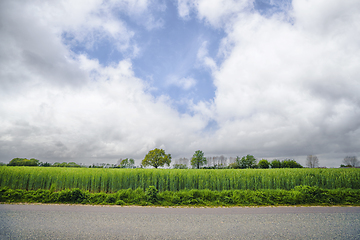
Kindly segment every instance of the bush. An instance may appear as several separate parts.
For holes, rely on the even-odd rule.
[[[85,193],[78,188],[77,188],[70,190],[71,189],[67,189],[59,192],[58,198],[57,200],[62,203],[81,203],[87,200],[87,197]]]
[[[0,202],[32,202],[55,203],[71,203],[94,204],[140,205],[183,206],[193,205],[206,206],[247,206],[284,205],[349,205],[360,205],[360,190],[348,189],[333,189],[329,190],[316,187],[304,186],[298,186],[291,190],[235,190],[213,191],[205,189],[203,190],[183,190],[175,192],[167,191],[159,193],[155,187],[151,186],[145,192],[139,188],[135,190],[128,189],[114,194],[98,193],[91,193],[75,189],[67,189],[57,192],[53,192],[46,190],[29,191],[18,189],[10,189],[6,187],[0,189]]]
[[[90,194],[90,196],[88,202],[88,203],[93,204],[100,204],[104,203],[107,196],[107,194],[102,192],[100,193],[96,193]]]
[[[122,200],[117,200],[115,204],[118,205],[125,205],[126,203]]]
[[[108,194],[108,195],[105,200],[104,203],[108,203],[113,204],[116,202],[116,196],[113,194]]]
[[[148,202],[153,204],[157,202],[158,200],[158,191],[154,186],[150,186],[146,189],[145,193],[146,199]]]

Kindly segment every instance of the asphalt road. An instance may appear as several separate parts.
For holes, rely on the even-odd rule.
[[[64,205],[33,205],[1,204],[0,209],[0,239],[360,239],[360,207],[271,207],[249,208],[166,208],[144,207],[94,206]]]

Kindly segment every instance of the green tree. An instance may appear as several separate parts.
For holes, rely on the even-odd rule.
[[[93,163],[93,164],[88,167],[90,168],[104,168],[104,165],[103,164]]]
[[[281,168],[302,168],[303,166],[298,163],[294,160],[290,159],[283,159],[285,160],[281,161]]]
[[[162,149],[155,148],[154,150],[149,151],[149,152],[142,161],[142,164],[144,167],[148,166],[152,166],[156,168],[164,166],[165,164],[169,166],[170,166],[171,160],[171,154],[166,154],[164,150]]]
[[[258,166],[259,168],[264,169],[268,169],[270,166],[270,162],[268,160],[264,159],[263,159],[259,161]]]
[[[53,167],[64,167],[68,164],[66,162],[58,163],[60,162],[55,162],[53,165]]]
[[[195,168],[199,169],[201,165],[207,164],[207,161],[205,157],[204,158],[204,154],[201,150],[197,150],[194,154],[191,160],[191,166],[192,164],[193,168]]]
[[[188,168],[186,164],[174,164],[173,167],[175,169],[187,169]]]
[[[39,166],[44,167],[51,167],[51,164],[47,162],[43,163],[44,162],[40,162]]]
[[[65,162],[59,163],[60,162],[56,162],[51,166],[56,167],[81,167],[81,165],[77,164],[74,162],[68,162],[70,163]]]
[[[270,164],[271,168],[281,168],[281,164],[280,160],[276,159],[272,160]]]
[[[135,159],[130,159],[126,158],[122,160],[120,164],[120,168],[133,168],[135,163],[134,160]]]
[[[240,168],[254,168],[256,165],[256,160],[254,156],[252,155],[247,155],[246,157],[242,157],[240,161]]]
[[[29,159],[23,158],[16,158],[12,159],[9,163],[8,166],[38,166],[40,164],[39,160],[33,158]]]
[[[74,162],[70,162],[68,163],[67,163],[65,167],[80,167],[82,166]]]

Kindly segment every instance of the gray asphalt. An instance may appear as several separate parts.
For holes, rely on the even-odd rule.
[[[170,208],[136,207],[97,206],[61,205],[39,205],[1,204],[0,209],[0,239],[360,239],[360,207],[271,207],[249,208]]]

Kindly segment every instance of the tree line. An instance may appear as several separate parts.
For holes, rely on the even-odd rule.
[[[84,165],[78,164],[74,162],[56,162],[52,164],[47,162],[41,162],[38,160],[34,158],[26,159],[28,158],[14,158],[7,164],[0,164],[0,166],[5,166],[3,165],[12,166],[29,166],[50,167],[76,167],[74,168],[87,167]],[[118,163],[119,164],[108,164],[104,163],[98,164],[93,164],[89,166],[88,167],[91,168],[135,168],[135,163],[134,159],[128,158],[124,159],[120,159]]]
[[[190,167],[197,169],[238,169],[257,168],[261,169],[278,168],[304,168],[301,164],[292,159],[287,159],[281,160],[275,159],[270,162],[266,159],[262,159],[257,162],[257,160],[254,156],[249,154],[240,158],[239,156],[229,159],[234,161],[229,164],[226,163],[227,159],[223,156],[217,157],[210,157],[206,158],[203,151],[197,149],[190,160]],[[172,158],[171,154],[166,154],[165,150],[156,148],[149,151],[141,163],[141,168],[150,166],[155,168],[167,166],[170,167]],[[29,166],[52,167],[87,167],[84,165],[80,165],[74,162],[64,162],[62,163],[56,162],[52,164],[47,162],[44,163],[34,158],[26,159],[28,158],[14,158],[7,164],[0,164],[0,165],[15,166]],[[93,164],[88,167],[90,168],[135,168],[135,160],[131,158],[127,158],[118,160],[117,164]],[[346,156],[344,159],[340,167],[356,167],[360,164],[355,156]],[[315,168],[319,167],[319,158],[315,155],[308,155],[306,161],[306,166],[310,168]],[[187,169],[189,160],[186,158],[179,158],[180,163],[175,163],[172,167],[176,169]],[[212,165],[207,165],[212,161]]]
[[[29,159],[25,158],[15,158],[11,160],[7,166],[31,166],[50,167],[84,167],[74,162],[68,162],[70,163],[64,162],[61,163],[57,162],[53,163],[53,164],[46,162],[41,162],[38,160],[34,158]]]
[[[203,151],[197,150],[193,155],[190,162],[192,168],[201,169],[235,169],[258,168],[264,169],[271,168],[302,168],[303,166],[294,160],[290,159],[286,159],[281,161],[276,159],[270,162],[265,159],[260,160],[257,164],[256,158],[252,155],[248,155],[241,158],[238,156],[234,162],[226,166],[222,162],[220,165],[216,165],[209,167],[203,165],[207,165],[208,159],[204,155]],[[155,148],[157,149],[152,150],[147,154],[142,162],[142,166],[146,167],[151,166],[157,168],[161,166],[162,167],[165,165],[170,166],[171,160],[171,154],[166,154],[164,150]],[[182,169],[187,169],[187,163],[178,163],[173,166],[173,168]]]
[[[258,168],[262,169],[275,168],[304,168],[301,164],[292,159],[287,159],[281,160],[275,159],[270,162],[266,159],[261,159],[258,163],[256,158],[252,155],[247,155],[240,158],[238,155],[233,163],[226,165],[226,158],[222,156],[219,157],[220,163],[215,164],[211,166],[204,166],[208,164],[208,160],[214,160],[216,157],[210,158],[205,158],[202,150],[196,150],[190,161],[191,168],[201,169],[237,169]],[[147,154],[142,162],[142,166],[146,167],[151,166],[157,168],[160,166],[162,167],[165,165],[170,166],[171,160],[171,154],[166,154],[164,150],[155,148],[157,149],[152,150]],[[310,168],[319,168],[319,158],[315,155],[307,155],[306,166]],[[339,167],[357,167],[359,164],[359,162],[355,156],[346,156],[343,161],[346,165],[342,165]],[[173,168],[180,169],[188,169],[187,165],[188,159],[184,158],[180,158],[180,163],[173,164]]]

